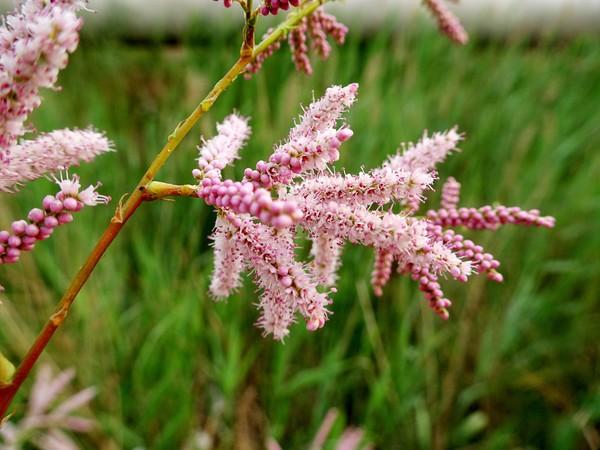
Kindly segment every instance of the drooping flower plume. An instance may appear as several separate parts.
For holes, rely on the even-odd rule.
[[[424,3],[437,21],[440,32],[446,36],[455,43],[463,45],[467,43],[468,39],[468,35],[462,26],[458,18],[450,10],[444,2],[444,0],[424,0]]]
[[[329,59],[331,51],[331,45],[327,39],[330,38],[339,45],[344,45],[348,30],[346,26],[338,21],[336,17],[326,12],[320,7],[307,17],[303,18],[297,25],[288,31],[287,40],[293,61],[297,70],[308,75],[314,73],[309,54],[313,52],[323,60]],[[265,60],[281,48],[282,37],[275,41],[251,63],[247,66],[245,76],[249,78],[260,70]],[[265,34],[264,38],[271,34],[272,28]],[[279,0],[279,4],[283,3]]]
[[[315,330],[323,326],[329,317],[341,254],[345,241],[372,248],[376,255],[372,278],[374,293],[381,297],[396,265],[398,272],[415,280],[432,309],[443,319],[447,319],[452,302],[442,293],[441,282],[445,277],[464,282],[474,273],[485,273],[493,281],[503,281],[497,269],[500,263],[481,247],[449,228],[461,226],[476,230],[493,229],[505,224],[531,225],[552,228],[555,219],[541,216],[538,210],[525,211],[515,207],[458,208],[460,185],[452,178],[442,188],[442,208],[418,217],[416,212],[437,177],[436,166],[455,150],[462,137],[455,129],[423,137],[418,143],[404,146],[378,168],[357,174],[336,174],[330,166],[339,159],[341,145],[352,137],[353,132],[343,120],[343,115],[356,100],[358,84],[335,86],[328,89],[323,97],[308,106],[283,143],[277,145],[269,159],[244,170],[244,181],[221,180],[220,172],[195,170],[194,174],[199,183],[197,194],[208,203],[217,207],[218,217],[214,233],[215,261],[211,290],[215,297],[222,298],[231,294],[241,284],[240,273],[246,269],[250,269],[260,290],[258,326],[276,339],[284,339],[297,316],[304,318],[308,329]],[[311,261],[304,263],[295,258],[296,234],[303,229],[312,242]],[[245,135],[224,152],[223,164],[233,162]],[[206,142],[226,142],[228,129],[220,125],[216,137]]]

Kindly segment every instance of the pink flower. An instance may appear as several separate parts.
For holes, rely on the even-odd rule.
[[[310,266],[312,274],[318,284],[326,287],[334,286],[337,279],[337,272],[341,263],[340,258],[343,242],[340,240],[327,234],[316,231],[311,238],[312,242],[311,251],[312,260]]]
[[[19,260],[22,252],[33,250],[38,241],[44,240],[50,237],[56,227],[72,222],[74,213],[78,212],[85,206],[92,206],[109,203],[110,198],[96,192],[96,187],[90,186],[82,191],[78,176],[67,178],[54,179],[61,189],[55,196],[49,195],[43,199],[41,209],[35,208],[30,211],[26,220],[18,220],[13,222],[10,230],[0,230],[0,264],[12,264]]]
[[[79,39],[78,33],[82,23],[74,14],[80,2],[47,2],[39,0],[26,0],[20,8],[5,18],[5,23],[0,29],[0,148],[7,150],[15,143],[17,139],[28,131],[24,123],[31,112],[41,104],[39,93],[40,88],[51,88],[55,85],[59,71],[65,67],[68,61],[68,55],[76,49]]]
[[[355,175],[334,173],[330,165],[338,159],[340,145],[352,136],[352,132],[342,120],[342,115],[356,100],[357,84],[330,87],[322,98],[313,102],[290,132],[286,141],[276,147],[268,162],[259,161],[254,169],[245,169],[243,182],[204,177],[199,194],[208,204],[216,206],[220,215],[215,230],[215,270],[210,288],[214,295],[225,296],[239,285],[239,274],[243,267],[250,268],[261,291],[259,303],[261,314],[257,323],[265,332],[280,340],[286,336],[298,312],[303,316],[310,331],[322,327],[329,316],[330,297],[317,289],[318,285],[328,287],[334,293],[342,248],[346,242],[373,248],[376,254],[371,282],[376,296],[381,296],[396,263],[399,271],[415,280],[431,308],[443,319],[447,319],[452,302],[444,295],[441,285],[442,279],[451,278],[465,283],[472,273],[484,273],[493,281],[503,281],[497,270],[499,262],[481,247],[447,227],[463,226],[473,229],[494,229],[503,224],[531,225],[552,227],[555,219],[541,216],[538,210],[525,211],[515,207],[459,208],[460,184],[453,179],[448,180],[442,190],[442,209],[429,211],[425,218],[414,215],[426,191],[430,190],[435,177],[435,166],[453,152],[461,138],[456,129],[423,137],[419,143],[409,146],[376,169]],[[306,265],[295,259],[295,237],[301,228],[311,240],[311,262]],[[224,145],[223,153],[230,156],[234,146]]]
[[[214,269],[210,286],[210,292],[217,298],[225,298],[232,294],[241,284],[241,273],[244,268],[243,256],[239,249],[236,245],[233,236],[237,230],[219,214],[212,237],[214,250]]]
[[[193,171],[194,177],[199,180],[203,178],[221,179],[221,171],[235,160],[239,158],[239,152],[243,147],[249,138],[251,130],[248,124],[248,119],[236,114],[232,114],[225,118],[223,122],[217,125],[217,135],[211,139],[202,141],[202,146],[198,147],[199,153],[198,164],[198,168]]]
[[[457,17],[448,9],[443,0],[425,0],[424,2],[433,15],[436,19],[441,33],[447,36],[451,40],[456,43],[464,45],[468,40],[468,36]]]
[[[254,169],[245,169],[245,179],[260,187],[269,188],[276,184],[289,184],[294,177],[307,172],[323,170],[329,164],[338,160],[340,145],[349,139],[353,133],[346,125],[338,126],[341,116],[355,101],[358,88],[358,84],[352,84],[345,87],[334,86],[329,88],[321,99],[312,103],[307,109],[298,124],[292,129],[286,142],[276,148],[268,162],[259,161]]]
[[[0,166],[0,191],[13,191],[21,184],[41,177],[49,173],[53,173],[77,165],[81,162],[89,162],[99,155],[112,150],[112,144],[103,134],[92,130],[59,130],[40,135],[37,139],[23,142],[10,148],[10,159]]]
[[[331,303],[326,294],[318,292],[316,284],[305,270],[304,265],[295,261],[293,234],[288,231],[278,231],[261,224],[229,214],[226,219],[237,229],[232,237],[248,264],[254,271],[256,282],[263,292],[259,306],[263,312],[257,323],[267,334],[273,334],[274,338],[281,340],[287,335],[295,312],[299,311],[305,319],[309,330],[315,330],[323,326],[329,313],[325,306]]]
[[[457,150],[457,145],[464,138],[458,133],[456,128],[440,133],[435,133],[430,137],[425,133],[420,141],[416,144],[409,145],[404,147],[402,152],[397,154],[389,159],[387,163],[391,168],[398,169],[412,170],[421,169],[427,171],[433,170],[439,162],[443,162],[450,153]]]

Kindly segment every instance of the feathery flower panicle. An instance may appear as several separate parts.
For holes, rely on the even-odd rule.
[[[239,152],[246,143],[250,135],[251,130],[248,124],[248,118],[235,114],[231,114],[221,123],[217,124],[217,135],[211,139],[202,141],[202,146],[198,147],[199,154],[198,163],[198,169],[193,170],[193,176],[197,179],[206,178],[217,179],[221,179],[221,171],[235,160],[239,158]]]
[[[273,334],[276,339],[281,339],[287,335],[287,331],[296,310],[304,316],[309,330],[315,330],[323,326],[328,316],[327,305],[331,303],[326,294],[320,293],[302,264],[295,261],[293,252],[294,246],[292,234],[279,232],[268,227],[230,214],[226,217],[237,230],[234,238],[255,274],[256,282],[263,291],[260,306],[263,312],[257,323],[261,326],[266,334]],[[281,314],[274,318],[273,314]]]
[[[421,141],[385,162],[381,167],[354,175],[334,174],[330,165],[338,159],[340,146],[352,136],[352,130],[342,120],[342,114],[355,102],[358,85],[334,86],[328,89],[323,97],[308,106],[284,143],[277,146],[268,161],[259,161],[254,169],[248,168],[244,171],[244,181],[222,180],[202,174],[198,193],[208,204],[216,206],[219,214],[213,238],[215,242],[215,269],[210,292],[219,297],[227,295],[239,285],[239,274],[243,267],[250,268],[261,291],[258,306],[261,312],[257,325],[278,340],[284,339],[299,312],[310,331],[322,327],[329,316],[330,298],[319,288],[328,288],[334,293],[342,248],[346,242],[371,247],[376,255],[371,280],[375,295],[382,296],[396,264],[399,272],[416,281],[430,307],[443,319],[448,319],[451,302],[443,293],[440,282],[448,277],[464,283],[473,273],[485,273],[491,280],[502,281],[498,261],[480,246],[448,227],[461,226],[476,230],[494,229],[503,224],[530,225],[552,227],[555,219],[541,216],[538,210],[525,211],[514,207],[459,208],[460,183],[450,178],[442,189],[442,209],[429,211],[424,218],[413,215],[426,192],[431,189],[435,175],[435,166],[454,150],[462,137],[456,129],[423,137]],[[294,237],[301,228],[312,241],[310,262],[306,264],[296,261]],[[222,149],[225,155],[238,150],[236,145]]]
[[[458,143],[463,140],[463,136],[457,132],[457,128],[453,128],[445,132],[439,133],[434,133],[430,138],[425,132],[420,142],[408,146],[404,146],[403,150],[395,155],[389,158],[386,164],[395,169],[415,170],[420,169],[427,171],[434,170],[437,164],[444,161],[450,153],[457,150]]]
[[[353,133],[346,125],[338,126],[341,116],[355,101],[358,88],[358,84],[354,83],[344,87],[336,86],[330,87],[321,99],[312,103],[305,112],[298,124],[293,127],[286,142],[277,147],[267,162],[259,161],[254,169],[245,169],[245,179],[253,183],[258,187],[271,188],[275,185],[289,184],[294,177],[306,172],[323,170],[329,164],[339,160],[339,149],[342,143],[350,139]]]
[[[341,263],[340,259],[343,243],[342,241],[325,233],[319,233],[317,230],[311,238],[312,243],[311,248],[311,252],[312,260],[310,266],[311,272],[316,282],[321,286],[330,287],[334,286],[337,279],[337,272]]]
[[[104,134],[91,130],[71,130],[65,129],[42,134],[34,140],[24,141],[17,145],[12,146],[10,152],[10,160],[4,164],[0,164],[0,191],[12,192],[21,184],[41,177],[45,175],[76,166],[81,162],[89,162],[99,155],[112,150],[112,144]]]
[[[424,0],[425,5],[431,12],[434,17],[437,21],[440,32],[446,36],[452,41],[458,44],[465,45],[468,40],[468,36],[457,17],[448,9],[443,0]]]
[[[82,390],[61,401],[60,396],[65,392],[75,376],[75,371],[71,369],[66,370],[54,376],[49,366],[42,366],[37,373],[24,417],[17,422],[10,420],[0,427],[0,450],[15,450],[21,448],[28,448],[32,444],[37,448],[48,450],[57,450],[78,449],[77,445],[67,432],[84,433],[92,431],[96,424],[94,420],[73,414],[78,410],[87,406],[96,394],[95,388],[91,387]]]
[[[302,183],[291,188],[294,197],[303,197],[312,196],[316,199],[323,201],[334,201],[339,203],[367,205],[383,205],[393,202],[403,203],[407,201],[414,202],[420,202],[422,192],[431,187],[435,178],[430,174],[420,169],[411,172],[400,169],[393,169],[389,167],[383,167],[366,173],[362,172],[357,175],[322,175],[308,178]]]
[[[39,94],[40,88],[54,88],[59,71],[67,65],[68,55],[76,49],[79,39],[79,32],[82,22],[74,13],[80,2],[47,2],[39,0],[27,0],[18,10],[5,17],[5,22],[0,28],[0,145],[4,160],[10,159],[10,147],[23,135],[28,131],[24,124],[30,113],[40,105],[41,101]]]
[[[233,235],[236,231],[234,227],[226,220],[222,216],[218,216],[212,236],[214,252],[214,269],[211,280],[210,291],[213,296],[218,299],[226,298],[234,292],[241,284],[241,273],[244,268],[244,263],[243,256],[236,244]]]

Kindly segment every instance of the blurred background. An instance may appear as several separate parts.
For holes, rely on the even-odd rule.
[[[325,449],[332,449],[346,427],[360,427],[365,442],[379,449],[599,449],[600,443],[600,6],[599,0],[505,1],[465,0],[455,8],[472,34],[470,44],[459,49],[437,34],[433,22],[415,9],[417,2],[350,0],[334,9],[352,26],[346,46],[335,49],[329,62],[314,61],[315,73],[311,78],[295,73],[287,48],[274,55],[251,81],[237,80],[194,130],[157,178],[178,183],[190,183],[200,136],[213,136],[215,123],[234,109],[252,117],[253,137],[230,176],[241,177],[243,168],[270,154],[273,144],[283,139],[299,109],[332,84],[361,83],[360,98],[348,117],[356,135],[345,146],[339,165],[349,172],[377,166],[404,141],[416,141],[424,130],[443,130],[458,124],[468,139],[441,168],[440,179],[453,175],[463,184],[462,205],[477,206],[494,202],[539,209],[558,218],[555,230],[512,228],[469,234],[501,260],[505,282],[497,285],[477,276],[467,285],[448,282],[443,287],[455,303],[450,321],[443,322],[430,312],[414,282],[395,278],[378,299],[369,287],[372,251],[347,245],[332,317],[324,329],[311,334],[299,323],[283,345],[263,338],[255,327],[257,293],[250,279],[227,303],[214,303],[206,293],[213,260],[208,238],[215,219],[212,210],[191,199],[145,204],[112,246],[79,297],[65,327],[59,331],[42,359],[57,368],[76,367],[76,387],[96,386],[99,393],[85,413],[99,422],[93,433],[76,437],[82,449],[262,449],[268,437],[276,439],[284,449],[306,449],[330,408],[340,411]],[[77,171],[87,184],[100,180],[114,203],[85,211],[15,266],[1,266],[0,280],[6,288],[0,308],[0,350],[14,362],[22,357],[112,214],[120,196],[131,189],[177,123],[187,115],[234,61],[239,45],[239,11],[209,0],[139,1],[96,0],[81,45],[60,78],[61,92],[44,92],[44,103],[31,119],[39,130],[92,125],[107,132],[118,150]],[[0,227],[23,216],[55,187],[41,179],[14,196],[0,195]],[[17,419],[23,413],[30,383],[14,404]],[[439,193],[434,192],[428,205],[438,205]]]

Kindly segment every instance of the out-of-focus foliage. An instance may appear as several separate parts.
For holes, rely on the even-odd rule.
[[[284,345],[263,339],[254,327],[256,294],[251,283],[227,303],[214,304],[205,293],[212,264],[208,238],[215,216],[201,202],[187,199],[145,205],[110,250],[81,295],[67,323],[46,355],[62,367],[77,366],[79,382],[99,388],[93,407],[99,422],[99,431],[81,443],[87,448],[179,448],[199,437],[222,448],[263,448],[266,437],[271,435],[287,449],[300,448],[311,439],[331,406],[342,410],[346,424],[361,427],[377,448],[593,448],[600,439],[600,285],[600,182],[600,88],[600,45],[590,38],[565,42],[509,43],[476,42],[465,48],[455,48],[434,34],[395,38],[382,34],[367,41],[352,40],[325,65],[316,64],[314,78],[296,75],[286,54],[276,55],[253,81],[239,81],[223,96],[162,172],[158,179],[189,183],[200,132],[210,136],[215,124],[234,108],[251,117],[254,133],[239,169],[269,155],[271,143],[284,137],[300,102],[305,104],[332,83],[361,82],[360,98],[349,119],[355,132],[337,165],[352,171],[375,166],[403,140],[416,140],[424,127],[434,131],[458,124],[468,135],[462,150],[443,166],[441,176],[453,175],[462,183],[465,206],[494,202],[538,208],[557,217],[556,230],[503,229],[491,239],[484,233],[477,239],[500,259],[506,282],[499,285],[480,280],[467,287],[448,281],[445,291],[456,300],[452,319],[445,324],[432,314],[410,280],[394,280],[379,300],[369,291],[370,253],[358,248],[347,248],[333,315],[325,330],[309,334],[299,324]],[[200,32],[185,45],[147,46],[84,42],[60,80],[64,93],[47,93],[45,104],[32,118],[41,130],[94,123],[114,140],[118,151],[79,171],[83,179],[106,181],[102,190],[116,198],[135,182],[173,128],[232,63],[238,42]],[[2,268],[7,290],[0,311],[0,348],[13,361],[23,354],[109,218],[110,209],[82,213],[78,226],[62,230],[16,267]],[[0,224],[23,215],[47,190],[48,182],[42,179],[25,188],[18,200],[0,199]],[[331,434],[336,440],[345,428],[342,422]]]

